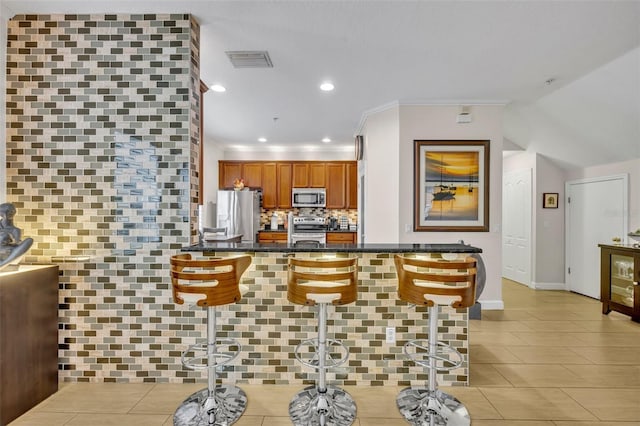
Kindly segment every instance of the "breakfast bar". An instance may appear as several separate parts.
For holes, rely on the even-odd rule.
[[[221,377],[226,381],[254,384],[310,384],[313,380],[313,370],[303,367],[296,361],[293,350],[301,341],[314,337],[316,330],[313,311],[310,307],[294,305],[287,301],[287,263],[290,256],[314,258],[330,256],[358,258],[358,297],[355,303],[343,306],[331,307],[331,338],[343,341],[350,351],[348,362],[330,371],[326,379],[339,385],[379,386],[392,385],[404,386],[424,384],[427,374],[406,359],[403,353],[403,344],[409,340],[426,337],[426,307],[414,307],[397,299],[397,278],[393,258],[395,253],[414,254],[436,258],[461,256],[483,252],[478,248],[463,244],[342,244],[300,245],[248,243],[204,243],[183,247],[182,251],[205,257],[212,256],[226,257],[244,254],[252,255],[252,264],[243,276],[242,283],[250,288],[239,303],[229,305],[221,314],[221,337],[235,338],[242,344],[242,351],[238,361],[225,367]],[[468,384],[468,310],[445,307],[440,314],[439,332],[441,339],[464,354],[465,361],[460,367],[438,377],[439,383],[445,386]],[[395,340],[387,338],[387,328],[393,328]]]

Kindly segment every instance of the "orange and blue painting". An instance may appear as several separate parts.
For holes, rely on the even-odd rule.
[[[423,220],[428,222],[433,221],[474,221],[479,219],[480,211],[479,205],[480,175],[480,153],[476,151],[426,151],[424,161],[424,199]]]

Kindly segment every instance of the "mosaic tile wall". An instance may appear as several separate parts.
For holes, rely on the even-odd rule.
[[[350,357],[347,363],[327,375],[331,383],[380,386],[387,385],[423,385],[428,377],[422,368],[407,360],[403,353],[403,346],[409,339],[427,339],[427,308],[411,306],[397,299],[397,277],[392,255],[363,253],[359,257],[359,290],[357,303],[338,307],[329,307],[329,332],[327,337],[341,340],[349,347]],[[317,317],[314,308],[291,304],[286,298],[287,278],[287,256],[281,253],[247,253],[254,256],[252,264],[243,277],[243,281],[250,289],[240,303],[219,308],[222,336],[229,336],[239,340],[243,346],[242,359],[226,369],[222,376],[232,382],[279,384],[300,383],[312,383],[315,373],[295,360],[293,350],[299,342],[316,336]],[[443,307],[439,317],[439,338],[464,354],[465,362],[461,367],[448,373],[438,373],[438,382],[442,385],[468,385],[468,368],[467,311]],[[385,340],[385,329],[389,326],[396,327],[396,344],[388,344]],[[205,255],[232,256],[239,253],[214,252]],[[297,253],[302,257],[318,257],[322,253]]]
[[[7,199],[17,206],[16,224],[35,241],[26,261],[45,263],[60,262],[60,379],[70,381],[167,381],[177,378],[175,348],[181,347],[181,339],[170,339],[165,332],[169,327],[192,334],[194,315],[173,310],[168,274],[168,256],[190,242],[189,221],[196,209],[191,205],[197,194],[197,155],[199,112],[199,27],[190,15],[173,15],[18,15],[8,23],[7,69]],[[169,348],[172,356],[160,355]]]
[[[180,352],[204,334],[205,311],[173,304],[168,273],[168,257],[190,243],[197,196],[198,86],[198,26],[188,15],[90,16],[16,16],[9,24],[7,59],[7,199],[17,206],[16,225],[36,241],[26,260],[43,263],[58,262],[61,269],[59,317],[60,379],[64,381],[173,382],[203,382],[201,373],[185,370],[180,363]],[[422,334],[425,312],[395,300],[395,271],[388,255],[362,254],[360,261],[361,299],[355,304],[330,310],[330,324],[334,337],[345,341],[352,353],[349,362],[329,375],[330,380],[348,385],[421,384],[427,377],[420,369],[402,358],[402,342]],[[223,372],[224,379],[244,383],[306,383],[313,375],[296,362],[292,350],[299,341],[315,335],[316,316],[307,308],[286,302],[286,258],[281,254],[257,254],[244,280],[252,290],[241,303],[220,309],[223,333],[240,339],[244,348],[240,358]],[[467,314],[448,310],[441,318],[440,333],[467,353]],[[467,365],[439,378],[440,384],[467,383]],[[394,345],[385,344],[385,328],[396,325],[398,342]]]

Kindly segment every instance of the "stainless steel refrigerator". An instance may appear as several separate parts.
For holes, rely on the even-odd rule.
[[[220,190],[217,196],[217,227],[227,227],[227,235],[238,234],[242,234],[242,242],[255,242],[260,224],[260,207],[261,195],[259,191],[245,190],[238,191],[230,190],[231,191]]]

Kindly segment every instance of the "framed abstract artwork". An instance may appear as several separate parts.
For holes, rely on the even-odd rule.
[[[466,231],[489,232],[489,183],[490,145],[488,140],[414,140],[414,232],[435,231]]]

